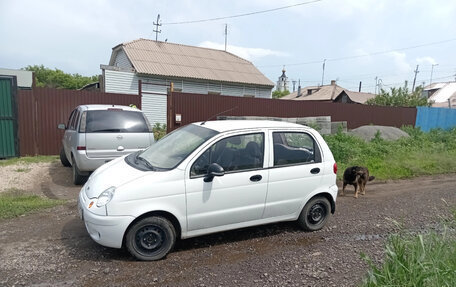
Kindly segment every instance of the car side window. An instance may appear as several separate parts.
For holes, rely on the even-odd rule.
[[[75,130],[77,126],[78,121],[80,112],[79,111],[78,109],[77,111],[75,111],[74,115],[69,127],[71,130]]]
[[[320,152],[317,144],[313,138],[309,134],[302,132],[274,132],[273,135],[274,162],[274,166],[280,166],[294,164],[301,164],[321,162]]]
[[[213,163],[217,163],[224,168],[225,172],[230,172],[254,169],[262,168],[264,160],[264,133],[256,133],[252,134],[240,135],[226,138],[219,141],[206,150],[194,163],[191,168],[191,176],[206,175],[208,166]]]
[[[76,109],[72,111],[68,120],[67,127],[69,129],[71,124],[76,112]]]

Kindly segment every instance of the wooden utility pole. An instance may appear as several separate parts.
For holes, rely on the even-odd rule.
[[[414,92],[415,88],[416,78],[419,71],[418,72],[419,65],[417,65],[415,72],[414,70],[415,74],[414,79],[412,87],[412,93]]]
[[[225,24],[225,29],[224,33],[225,37],[225,53],[227,50],[227,24]]]

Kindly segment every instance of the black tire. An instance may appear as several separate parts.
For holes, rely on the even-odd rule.
[[[330,216],[331,210],[331,206],[329,201],[325,197],[319,196],[311,199],[304,207],[298,219],[298,223],[304,230],[309,231],[316,231],[322,229],[325,225]]]
[[[76,162],[73,157],[72,162],[72,173],[73,183],[76,185],[80,185],[84,184],[87,180],[88,176],[83,175],[78,168]]]
[[[176,240],[176,232],[172,223],[167,219],[163,217],[147,217],[136,222],[128,231],[126,235],[126,246],[131,255],[140,260],[151,261],[159,260],[165,257],[171,251],[175,244]]]
[[[60,160],[63,166],[68,167],[72,166],[71,165],[71,164],[67,158],[63,147],[62,147],[60,151]]]

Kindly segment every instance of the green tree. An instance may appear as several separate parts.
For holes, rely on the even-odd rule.
[[[379,94],[374,98],[367,100],[366,104],[370,105],[389,106],[412,107],[421,106],[431,106],[432,103],[428,102],[427,98],[422,96],[423,88],[420,86],[415,89],[414,93],[410,93],[407,87],[391,88],[390,93],[382,89]]]
[[[272,92],[272,98],[277,99],[287,95],[291,93],[287,90],[281,91],[276,90]]]
[[[36,86],[41,87],[57,88],[74,89],[78,89],[88,84],[93,83],[98,81],[98,76],[93,76],[89,77],[78,74],[69,74],[62,71],[57,68],[53,70],[42,65],[30,65],[21,69],[34,72],[36,82]]]

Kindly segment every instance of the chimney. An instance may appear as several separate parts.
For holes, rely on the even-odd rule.
[[[331,80],[331,85],[334,86],[336,85],[336,80]]]

